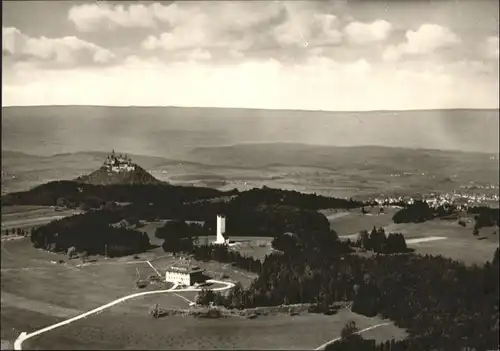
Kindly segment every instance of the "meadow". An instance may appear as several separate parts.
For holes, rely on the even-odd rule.
[[[252,320],[233,317],[218,319],[200,319],[190,316],[174,316],[164,317],[156,320],[144,313],[136,315],[120,312],[112,308],[99,315],[80,320],[64,328],[58,329],[29,340],[24,346],[28,349],[37,348],[53,349],[60,348],[83,349],[209,349],[312,349],[340,335],[340,331],[348,321],[354,321],[361,329],[384,322],[381,318],[370,318],[355,314],[347,310],[341,310],[337,315],[331,316],[306,314],[297,316],[281,315],[261,316]],[[390,324],[372,331],[372,336],[380,340],[386,340],[392,338],[400,339],[406,335],[404,331]]]
[[[278,315],[262,316],[255,320],[234,317],[217,320],[203,320],[192,317],[169,316],[156,320],[148,316],[150,306],[157,303],[163,308],[188,308],[188,303],[196,298],[196,292],[181,292],[141,297],[116,305],[112,308],[33,338],[24,343],[23,348],[50,349],[70,348],[75,349],[123,348],[128,349],[251,348],[301,349],[315,347],[338,336],[346,321],[353,320],[362,328],[381,323],[380,317],[369,318],[342,310],[337,316],[329,316],[305,314],[300,316]],[[147,253],[135,261],[132,256],[110,261],[100,257],[90,257],[88,263],[83,264],[77,259],[68,262],[66,256],[34,249],[28,239],[21,239],[16,241],[2,242],[2,266],[1,277],[2,299],[2,338],[12,341],[22,331],[30,332],[82,313],[118,298],[138,291],[134,284],[138,273],[142,280],[156,273],[143,259],[161,255],[159,251]],[[241,282],[246,287],[256,276],[252,274],[213,261],[198,263],[211,275]],[[391,324],[380,328],[381,333],[374,336],[382,339],[404,337],[405,332]],[[177,259],[164,255],[151,263],[160,270]],[[54,263],[59,259],[66,261],[62,264]],[[159,289],[150,285],[145,289]]]
[[[2,206],[1,221],[1,227],[2,231],[14,228],[21,228],[27,230],[33,227],[42,225],[50,222],[54,220],[80,213],[81,211],[68,209],[60,210],[56,210],[56,208],[51,206],[21,206],[16,205],[12,206]]]
[[[336,231],[340,238],[344,240],[348,239],[356,240],[359,232],[363,230],[370,232],[373,227],[381,227],[385,229],[386,233],[397,232],[404,235],[410,248],[414,249],[416,254],[440,255],[470,264],[482,264],[491,259],[495,250],[499,245],[499,237],[498,228],[494,227],[481,228],[477,237],[472,234],[473,229],[471,224],[465,227],[460,226],[457,220],[434,220],[423,223],[404,223],[396,224],[392,222],[391,218],[396,209],[385,208],[385,213],[378,215],[375,210],[373,215],[363,215],[359,210],[347,211],[323,211],[329,220],[331,228]],[[411,243],[416,239],[426,238],[431,240]],[[445,238],[441,240],[432,240],[432,238]]]

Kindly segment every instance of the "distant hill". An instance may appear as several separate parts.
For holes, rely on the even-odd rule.
[[[29,107],[2,107],[2,148],[30,153],[35,149],[37,154],[50,155],[63,152],[75,152],[86,150],[92,145],[92,150],[107,152],[113,148],[135,154],[151,155],[183,160],[185,152],[195,147],[229,145],[246,142],[288,142],[337,146],[379,145],[384,146],[494,152],[498,151],[499,129],[499,119],[498,110],[447,110],[348,112],[267,110],[208,108],[139,107],[57,106]],[[146,164],[136,161],[147,169]]]
[[[401,148],[377,146],[366,146],[346,147],[313,145],[294,143],[247,143],[227,146],[209,147],[199,147],[192,150],[186,157],[189,161],[214,165],[253,168],[257,168],[273,166],[302,166],[323,168],[342,171],[353,170],[382,170],[385,172],[424,171],[432,171],[447,169],[452,172],[465,168],[472,170],[498,171],[498,161],[492,160],[496,155],[487,153],[423,149]]]
[[[157,184],[162,182],[154,177],[137,164],[132,162],[129,157],[122,155],[116,155],[113,150],[113,153],[107,156],[102,166],[97,170],[87,175],[80,176],[74,181],[81,183],[95,185],[129,184]]]

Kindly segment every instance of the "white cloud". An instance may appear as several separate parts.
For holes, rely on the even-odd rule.
[[[377,20],[371,23],[352,22],[347,25],[344,29],[344,33],[345,33],[349,41],[354,44],[360,45],[373,42],[377,42],[386,40],[390,34],[392,29],[392,24],[384,20]]]
[[[96,4],[87,4],[75,6],[70,9],[68,15],[68,19],[73,22],[78,29],[82,31],[90,31],[98,29],[104,24],[109,28],[124,27],[135,27],[150,28],[156,25],[153,6],[145,6],[141,4],[132,4],[126,7],[119,5],[112,6],[106,3],[98,3]]]
[[[142,43],[142,48],[149,50],[154,50],[161,49],[167,51],[182,49],[203,47],[206,42],[206,33],[193,27],[191,31],[186,27],[179,27],[171,32],[163,33],[157,37],[152,35],[148,36]]]
[[[217,47],[245,51],[253,47],[286,46],[302,46],[305,42],[320,45],[336,44],[341,42],[342,36],[336,15],[328,13],[319,13],[316,7],[306,2],[260,2],[258,7],[255,3],[234,1],[212,3],[204,2],[187,2],[165,5],[154,3],[147,5],[132,5],[128,6],[104,4],[83,5],[75,6],[69,12],[69,18],[81,30],[115,29],[119,27],[156,27],[163,30],[163,34],[147,36],[142,43],[142,47],[148,50],[162,49],[168,51],[180,49],[210,48]]]
[[[435,24],[422,24],[417,31],[408,30],[406,33],[406,41],[398,45],[392,45],[386,48],[385,52],[383,54],[383,58],[388,61],[392,61],[400,59],[403,55],[419,55],[430,54],[441,48],[450,47],[460,43],[461,41],[460,37],[449,29]]]
[[[208,61],[189,60],[176,63],[164,63],[157,59],[143,59],[131,56],[122,64],[99,69],[81,70],[71,70],[63,73],[56,70],[40,70],[35,67],[24,66],[21,71],[25,78],[24,84],[4,84],[3,101],[4,105],[49,104],[161,105],[231,107],[344,110],[402,109],[427,108],[485,107],[498,108],[498,81],[489,75],[480,76],[464,67],[449,67],[444,65],[438,69],[419,69],[401,64],[399,70],[389,66],[377,66],[363,59],[350,63],[337,62],[325,56],[312,57],[304,64],[285,64],[273,59],[250,60],[236,64],[215,65]]]
[[[68,18],[80,31],[95,31],[103,28],[116,29],[120,27],[129,28],[153,28],[165,22],[174,27],[192,24],[200,19],[208,21],[214,26],[221,25],[229,29],[240,28],[250,28],[275,16],[278,6],[274,3],[265,4],[261,6],[262,11],[255,11],[255,5],[243,2],[224,2],[207,4],[202,2],[183,3],[164,5],[160,3],[122,5],[113,5],[106,3],[89,4],[73,6],[69,11]],[[213,21],[213,14],[217,14],[217,21]],[[235,14],[243,14],[240,16]]]
[[[107,63],[114,59],[115,55],[110,51],[96,45],[73,36],[69,36],[60,38],[48,38],[43,36],[38,38],[29,37],[17,29],[12,27],[3,27],[2,31],[3,51],[13,56],[26,56],[46,61],[52,61],[63,64],[71,64],[83,61],[98,63]]]
[[[297,46],[316,45],[322,45],[337,44],[342,41],[342,34],[339,29],[338,21],[336,16],[332,14],[318,14],[311,10],[308,11],[296,8],[292,3],[287,3],[288,19],[272,29],[272,35],[276,42],[281,45],[293,45]]]
[[[229,56],[236,59],[240,59],[244,57],[244,55],[243,53],[239,51],[234,49],[230,49],[229,52]]]
[[[212,59],[212,56],[210,52],[206,50],[200,49],[196,49],[188,53],[188,59],[196,61],[207,61]]]
[[[486,39],[486,42],[484,46],[484,51],[487,58],[495,59],[499,60],[499,47],[500,43],[499,38],[498,36],[491,36]]]

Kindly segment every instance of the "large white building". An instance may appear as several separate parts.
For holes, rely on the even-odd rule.
[[[215,243],[218,244],[223,244],[227,243],[227,241],[225,237],[224,238],[225,228],[225,217],[221,215],[217,215],[217,223],[216,230],[217,230],[216,234],[217,234]]]
[[[168,282],[190,286],[197,282],[202,282],[204,279],[203,273],[203,269],[198,266],[195,266],[188,263],[179,263],[171,266],[166,269],[165,280]]]

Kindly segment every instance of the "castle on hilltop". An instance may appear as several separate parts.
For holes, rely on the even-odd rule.
[[[129,172],[135,170],[135,164],[132,163],[131,159],[127,155],[115,154],[114,149],[111,154],[107,156],[104,162],[103,166],[107,171],[116,172]]]

